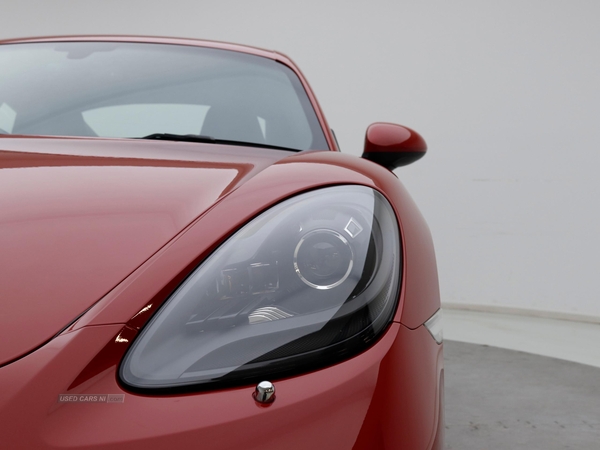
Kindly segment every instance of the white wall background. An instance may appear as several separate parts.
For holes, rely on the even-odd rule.
[[[278,50],[292,56],[309,79],[345,152],[360,155],[366,127],[375,120],[402,123],[419,131],[429,143],[429,154],[415,165],[396,170],[427,217],[436,243],[443,301],[452,303],[497,306],[600,317],[600,238],[599,182],[600,150],[600,1],[512,0],[485,2],[475,0],[437,1],[355,1],[199,0],[1,0],[0,38],[68,34],[134,34],[191,37],[237,42]]]

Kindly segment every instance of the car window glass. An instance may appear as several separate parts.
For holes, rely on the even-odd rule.
[[[12,121],[8,121],[0,110],[0,121],[13,123],[7,133],[27,135],[52,135],[118,137],[128,138],[141,137],[154,133],[201,134],[224,140],[273,145],[299,150],[328,148],[316,115],[299,79],[290,68],[271,59],[233,51],[181,45],[137,43],[89,42],[11,43],[0,46],[0,105],[7,104],[14,113]]]
[[[83,118],[86,123],[97,135],[106,137],[143,136],[158,132],[178,134],[199,134],[209,106],[205,105],[170,104],[126,104],[92,109],[82,112]]]

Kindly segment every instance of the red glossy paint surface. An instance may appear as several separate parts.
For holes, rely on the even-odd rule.
[[[423,326],[414,331],[401,326],[394,344],[383,360],[380,366],[378,382],[372,398],[369,410],[355,446],[352,450],[387,449],[427,449],[438,450],[433,447],[439,432],[440,420],[443,415],[443,405],[440,401],[440,381],[443,364],[443,348],[432,340],[427,330]]]
[[[209,145],[205,155],[196,151],[197,146],[102,140],[87,143],[82,140],[0,139],[0,295],[3,312],[0,316],[0,365],[19,357],[48,340],[76,317],[95,303],[197,217],[244,180],[287,154],[267,150],[249,155],[245,149],[215,151]],[[159,148],[161,159],[153,159]],[[27,152],[14,151],[28,148]]]
[[[193,448],[201,441],[203,450],[221,450],[233,448],[306,450],[315,448],[349,450],[396,448],[405,449],[425,449],[436,438],[438,379],[441,368],[441,349],[423,328],[413,331],[395,323],[374,347],[355,358],[332,367],[301,376],[275,381],[278,399],[268,407],[259,407],[252,398],[253,386],[218,391],[172,396],[143,396],[124,391],[116,382],[116,369],[121,351],[116,350],[112,364],[82,384],[69,388],[69,384],[88,363],[88,355],[100,353],[104,342],[112,340],[121,332],[119,325],[91,327],[64,334],[41,349],[0,370],[0,385],[14,387],[0,391],[0,427],[6,448],[45,448],[136,449]],[[124,403],[60,403],[60,394],[83,396],[106,394],[125,394]],[[126,341],[115,345],[127,346]]]
[[[415,131],[401,125],[386,123],[374,123],[368,127],[366,134],[365,147],[365,152],[418,152],[425,153],[428,148],[423,138]]]
[[[59,350],[67,338],[79,356],[67,355],[64,360],[48,358],[47,363],[57,372],[40,374],[33,383],[55,379],[55,384],[46,382],[38,388],[22,387],[23,395],[40,395],[42,408],[32,406],[34,397],[19,398],[26,411],[37,408],[37,422],[18,422],[18,413],[13,419],[15,426],[27,423],[40,434],[31,436],[37,446],[109,445],[153,445],[158,449],[167,441],[189,445],[190,440],[201,438],[220,448],[242,443],[235,440],[240,434],[245,436],[244,442],[257,448],[276,448],[287,441],[287,448],[307,448],[317,438],[332,448],[351,448],[357,440],[359,431],[367,416],[380,415],[386,410],[371,398],[379,378],[396,367],[405,372],[392,375],[380,388],[389,395],[388,389],[400,389],[396,395],[410,395],[397,405],[408,405],[389,413],[396,417],[405,407],[412,419],[401,435],[410,442],[420,443],[431,436],[437,419],[435,370],[429,366],[441,349],[420,325],[439,307],[436,272],[428,230],[412,201],[393,174],[378,166],[357,158],[333,152],[292,153],[273,152],[287,157],[260,171],[257,167],[243,175],[226,196],[144,263],[99,302],[73,326],[71,331],[32,354],[0,370],[0,375],[22,373],[26,382],[31,375],[27,372],[46,365],[36,358]],[[316,373],[319,377],[307,374],[289,380],[289,395],[294,397],[286,416],[279,411],[267,419],[280,425],[271,446],[255,434],[269,408],[257,408],[250,396],[252,387],[178,397],[127,397],[127,406],[119,405],[53,405],[51,397],[64,393],[116,393],[116,367],[131,338],[123,335],[123,324],[128,322],[131,330],[141,327],[156,308],[194,267],[227,236],[262,210],[296,193],[326,185],[347,183],[367,185],[383,192],[393,204],[400,219],[404,246],[403,288],[396,320],[421,331],[420,346],[405,337],[398,341],[400,355],[381,372],[376,362],[364,365],[361,357]],[[173,181],[188,170],[192,159],[206,171],[206,159],[217,158],[215,146],[184,143],[169,144],[169,150],[177,151],[178,162],[158,159],[163,143],[131,149],[128,142],[119,142],[127,157],[104,166],[111,151],[95,139],[88,148],[83,140],[68,141],[63,147],[58,139],[54,143],[65,152],[69,147],[81,156],[49,155],[48,161],[75,159],[84,166],[87,161],[112,171],[122,166],[130,170],[153,163],[160,174],[170,165]],[[398,425],[388,422],[364,433],[369,443],[374,439],[397,442]],[[379,344],[363,354],[372,361],[384,360]],[[313,382],[324,383],[316,396],[305,397]],[[279,381],[277,405],[285,405],[285,389]],[[130,158],[129,153],[138,150],[140,158],[146,151],[153,155],[152,160]],[[12,139],[11,165],[18,166],[14,149],[22,140]],[[24,153],[23,159],[37,162],[35,153]],[[0,405],[1,411],[12,411],[14,403]],[[43,169],[64,168],[65,162],[58,165],[47,164]],[[135,415],[134,434],[127,419]],[[226,147],[222,149],[230,160],[236,159]],[[346,369],[360,366],[359,375]],[[395,324],[392,330],[409,330]],[[119,335],[119,342],[107,347]],[[64,371],[68,360],[71,370]],[[344,383],[348,376],[357,378]],[[71,170],[82,165],[70,165]],[[392,378],[397,383],[390,388]],[[337,430],[343,430],[343,440]],[[223,416],[214,412],[224,410]]]
[[[386,168],[391,171],[397,168],[413,163],[425,155],[427,147],[425,142],[419,134],[408,128],[400,125],[388,123],[375,123],[368,127],[365,138],[364,150],[362,158],[372,161]]]
[[[17,396],[5,391],[0,404],[2,428],[8,442],[22,443],[25,435],[33,447],[57,448],[89,445],[93,448],[161,448],[168,442],[187,447],[199,439],[208,443],[205,448],[223,449],[238,446],[245,448],[314,448],[314,441],[323,442],[323,448],[387,448],[386,442],[413,442],[407,448],[415,449],[428,439],[432,441],[438,415],[437,374],[441,369],[440,348],[420,325],[439,307],[435,267],[427,229],[409,197],[392,173],[374,164],[334,152],[313,152],[290,155],[244,179],[221,200],[143,264],[100,301],[69,330],[34,353],[0,369],[0,385],[12,387]],[[258,408],[251,397],[252,387],[173,397],[152,397],[127,394],[126,404],[57,404],[56,399],[59,394],[123,393],[116,380],[116,368],[135,332],[184,277],[229,234],[265,208],[293,194],[325,185],[346,183],[362,184],[380,190],[392,201],[400,219],[404,244],[404,283],[396,319],[417,330],[413,332],[399,324],[393,325],[381,342],[360,356],[330,368],[286,380],[277,380],[277,402],[270,408]],[[175,143],[170,146],[185,153],[194,145],[196,159],[204,160],[203,149],[214,157],[215,147],[202,144]],[[91,150],[78,143],[79,154],[91,155],[108,151],[95,139]],[[267,439],[257,431],[266,420],[273,424],[274,433]],[[399,428],[398,422],[383,418],[390,415],[407,421],[407,426]],[[186,162],[179,162],[174,177],[188,168]],[[376,400],[380,391],[389,402],[385,407]],[[380,446],[364,447],[364,442],[381,442]],[[148,160],[135,160],[142,168]],[[157,148],[146,150],[156,156]],[[123,142],[125,153],[132,150]],[[121,165],[104,166],[111,170]]]

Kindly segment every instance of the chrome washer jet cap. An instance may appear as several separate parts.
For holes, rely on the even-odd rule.
[[[255,391],[253,396],[257,402],[264,403],[272,403],[275,399],[275,387],[271,382],[267,381],[262,381],[256,386]]]

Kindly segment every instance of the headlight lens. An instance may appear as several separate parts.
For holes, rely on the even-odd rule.
[[[397,223],[391,206],[378,192],[362,186],[339,186],[310,192],[284,201],[255,218],[230,238],[195,270],[155,315],[133,343],[122,363],[120,372],[122,381],[133,388],[144,389],[202,388],[242,384],[304,372],[338,362],[364,350],[377,338],[390,322],[396,307],[400,281],[400,243]]]

